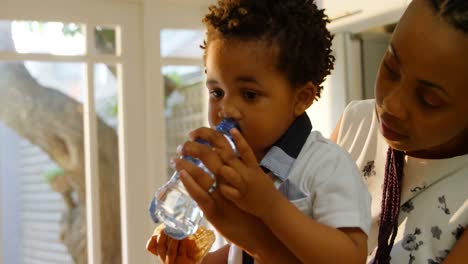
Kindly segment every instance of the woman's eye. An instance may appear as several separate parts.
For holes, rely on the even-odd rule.
[[[248,100],[253,100],[257,97],[257,93],[255,92],[249,91],[245,91],[243,94],[245,99],[246,98]]]
[[[442,100],[439,96],[431,94],[420,95],[420,100],[423,105],[424,106],[428,108],[436,108],[441,107],[444,103],[443,98]]]
[[[220,98],[224,96],[224,91],[220,89],[213,89],[209,91],[210,96],[216,98]]]
[[[384,61],[383,65],[389,75],[392,79],[398,79],[399,77],[399,73],[393,69],[390,65],[385,62]]]

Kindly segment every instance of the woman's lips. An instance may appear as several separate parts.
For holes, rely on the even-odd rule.
[[[408,137],[391,127],[387,125],[385,121],[381,119],[381,123],[380,125],[383,136],[389,140],[394,141],[400,141]]]

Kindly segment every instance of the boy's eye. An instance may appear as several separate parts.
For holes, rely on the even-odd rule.
[[[211,89],[209,92],[210,96],[216,98],[222,98],[224,95],[224,91],[221,89]]]
[[[257,97],[257,93],[252,91],[246,91],[242,93],[244,94],[243,95],[245,99],[249,100],[253,100]]]

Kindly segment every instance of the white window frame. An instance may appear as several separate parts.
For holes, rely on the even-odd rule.
[[[153,84],[158,84],[163,87],[164,83],[161,71],[163,66],[172,65],[179,65],[183,66],[188,65],[203,66],[203,59],[174,58],[170,57],[162,58],[160,51],[160,33],[162,29],[202,29],[201,20],[207,9],[207,5],[205,6],[196,1],[190,1],[183,3],[170,0],[142,0],[144,4],[144,21],[145,67],[146,70],[145,83],[147,87],[147,101],[148,147],[149,166],[148,170],[151,177],[149,184],[152,192],[156,191],[155,187],[161,186],[167,181],[166,168],[167,160],[165,156],[166,150],[165,124],[164,107],[164,89],[155,89]]]
[[[154,157],[164,157],[164,133],[163,105],[163,98],[160,94],[162,85],[162,79],[159,65],[159,45],[151,46],[157,41],[150,35],[153,34],[151,12],[147,6],[143,11],[141,3],[117,1],[49,0],[17,0],[13,1],[2,1],[0,11],[0,20],[28,20],[74,22],[85,23],[90,29],[94,25],[120,25],[122,36],[122,53],[120,57],[89,54],[84,56],[65,57],[43,54],[28,55],[11,52],[0,52],[0,60],[36,60],[57,62],[66,61],[87,63],[88,84],[93,84],[92,68],[95,63],[118,63],[123,66],[119,70],[122,74],[119,90],[119,143],[122,238],[122,263],[151,263],[155,259],[145,250],[145,242],[154,227],[147,213],[148,203],[155,186],[164,181],[164,177],[155,177],[157,171],[165,171],[165,160],[159,160]],[[96,127],[93,99],[93,85],[88,85],[84,116],[85,128],[86,186],[87,191],[88,263],[101,264],[99,245],[100,238],[99,211],[97,177],[93,177],[97,172]],[[156,1],[148,1],[154,8]],[[91,44],[92,38],[88,39],[88,48]]]

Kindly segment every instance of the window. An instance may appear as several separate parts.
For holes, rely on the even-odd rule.
[[[45,2],[24,0],[3,2],[0,11],[0,38],[7,38],[0,45],[0,112],[0,257],[2,263],[73,263],[88,259],[88,263],[146,263],[149,259],[139,242],[150,234],[151,227],[145,209],[150,198],[149,192],[145,192],[150,176],[147,172],[146,147],[147,126],[145,122],[147,89],[143,78],[141,6],[133,3],[115,2],[75,2],[63,0],[52,0]],[[73,242],[77,238],[88,242],[83,244]],[[81,228],[87,222],[87,233],[83,233]]]

